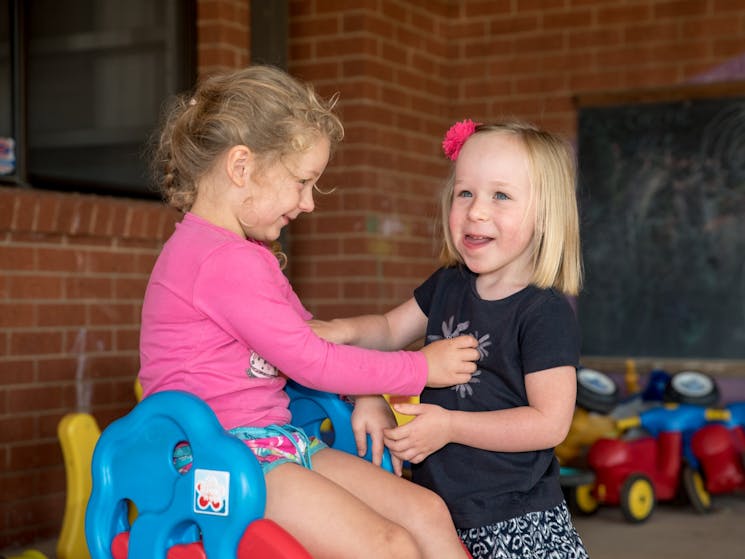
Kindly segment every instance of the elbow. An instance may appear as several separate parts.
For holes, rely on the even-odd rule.
[[[566,438],[569,432],[571,421],[555,421],[547,430],[548,442],[548,446],[552,448],[560,445]]]

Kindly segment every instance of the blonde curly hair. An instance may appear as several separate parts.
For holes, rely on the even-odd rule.
[[[328,138],[332,149],[343,139],[344,131],[339,118],[332,112],[338,96],[323,101],[310,85],[301,82],[278,68],[256,65],[243,69],[212,75],[200,82],[194,91],[176,96],[165,114],[160,130],[153,142],[152,169],[155,181],[167,202],[181,212],[189,211],[195,200],[199,179],[209,171],[221,155],[235,145],[245,145],[256,155],[259,162],[266,165],[290,153],[301,152],[310,147],[320,134]]]

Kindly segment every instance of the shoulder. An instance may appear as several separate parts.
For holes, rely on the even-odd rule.
[[[571,337],[577,337],[579,328],[576,313],[568,298],[562,293],[552,289],[542,289],[530,286],[526,291],[520,305],[516,310],[517,323],[521,332],[530,336]]]
[[[580,341],[579,327],[575,311],[565,295],[553,289],[541,289],[532,287],[523,307],[518,314],[518,337],[523,357],[523,368],[525,372],[539,371],[562,365],[577,366],[579,361]]]
[[[442,267],[433,272],[430,276],[422,285],[428,285],[432,287],[439,286],[447,286],[461,283],[468,284],[473,274],[466,268],[462,266],[456,266],[452,267]]]
[[[251,241],[237,240],[226,240],[214,245],[210,251],[204,254],[200,267],[202,274],[221,275],[226,279],[231,277],[235,279],[253,282],[271,279],[277,280],[285,277],[280,269],[278,260],[270,250],[262,244]]]
[[[444,267],[438,269],[434,272],[419,286],[414,291],[414,296],[421,306],[428,306],[429,301],[438,294],[448,292],[451,288],[460,284],[467,285],[466,279],[469,272],[460,266],[444,268]]]
[[[524,291],[523,296],[520,301],[523,312],[532,314],[549,312],[553,313],[574,315],[574,310],[568,297],[562,293],[552,288],[547,289],[543,289],[533,286],[529,286]]]
[[[270,281],[277,284],[285,277],[282,273],[277,259],[271,251],[262,243],[246,239],[232,232],[217,226],[188,213],[173,234],[163,252],[170,252],[169,259],[178,262],[178,268],[189,275],[194,277],[197,290],[209,284],[211,291],[217,286],[233,286],[248,285]]]
[[[235,233],[213,224],[188,212],[181,222],[177,223],[174,232],[164,246],[163,252],[178,253],[181,257],[198,262],[214,259],[228,259],[232,258],[247,259],[255,259],[271,261],[273,255],[263,244],[245,239]]]

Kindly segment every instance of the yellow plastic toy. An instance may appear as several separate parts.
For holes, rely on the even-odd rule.
[[[8,557],[5,559],[48,559],[46,555],[37,550],[25,550],[21,555]]]
[[[95,419],[88,413],[71,413],[64,416],[58,426],[58,434],[63,454],[66,472],[67,491],[62,529],[57,545],[57,559],[90,559],[84,533],[85,513],[88,499],[91,492],[91,476],[90,467],[94,448],[100,435],[100,429]],[[24,555],[22,559],[38,559],[33,556]]]
[[[636,394],[641,391],[639,375],[637,369],[635,360],[631,359],[627,359],[625,363],[625,370],[624,379],[626,391],[627,394]]]
[[[93,452],[101,433],[100,427],[94,417],[87,413],[78,412],[65,415],[58,425],[58,435],[63,454],[66,472],[67,493],[62,528],[56,549],[57,559],[91,559],[85,537],[85,513],[92,486],[91,467]],[[140,382],[135,378],[134,391],[137,402],[141,401],[143,392]],[[130,521],[138,514],[136,509],[130,503]],[[44,557],[24,556],[20,559],[47,559]]]
[[[618,432],[615,420],[609,416],[589,412],[583,408],[577,407],[575,409],[570,429],[565,440],[555,448],[555,455],[562,466],[577,466],[582,465],[584,455],[591,445],[600,438],[614,438],[618,436]]]
[[[415,417],[410,415],[405,415],[398,412],[392,407],[392,404],[397,403],[409,403],[418,404],[420,401],[418,396],[413,396],[409,397],[405,396],[398,396],[384,395],[385,399],[391,404],[391,407],[395,416],[397,423],[400,426],[405,424],[412,420]]]

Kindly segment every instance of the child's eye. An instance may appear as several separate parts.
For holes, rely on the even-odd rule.
[[[457,197],[461,197],[468,198],[472,197],[472,193],[470,191],[466,190],[462,190],[458,192],[457,193]]]
[[[299,184],[301,188],[303,188],[308,185],[312,184],[312,179],[297,179],[297,183]]]
[[[494,196],[495,199],[500,200],[509,200],[509,196],[506,194],[502,192],[496,192]]]

